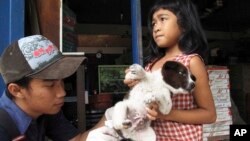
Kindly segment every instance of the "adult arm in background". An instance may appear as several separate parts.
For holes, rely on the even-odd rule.
[[[104,115],[103,115],[99,122],[93,127],[90,129],[82,133],[77,135],[77,136],[70,140],[71,141],[86,141],[87,137],[89,133],[90,132],[94,130],[103,126],[104,126],[104,123],[106,119]]]
[[[105,125],[105,121],[110,120],[111,120],[112,115],[113,111],[113,108],[110,108],[106,110],[105,114],[95,126],[89,130],[81,134],[80,134],[72,140],[69,141],[79,141],[77,140],[86,141],[118,141],[118,139],[119,137],[114,129],[109,127]]]

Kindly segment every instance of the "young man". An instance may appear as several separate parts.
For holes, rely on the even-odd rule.
[[[0,139],[2,141],[16,140],[35,141],[44,141],[46,136],[55,141],[82,140],[85,138],[64,116],[61,110],[64,102],[64,98],[66,94],[64,88],[63,79],[73,74],[86,57],[68,57],[63,55],[53,43],[43,36],[39,35],[34,35],[22,38],[8,46],[2,54],[0,62],[0,71],[6,85],[6,89],[0,99],[0,110],[4,111],[9,118],[5,118],[12,122],[14,126],[18,132],[17,136],[11,137],[7,129],[9,127],[4,127],[1,123],[5,123],[6,121],[0,121]]]

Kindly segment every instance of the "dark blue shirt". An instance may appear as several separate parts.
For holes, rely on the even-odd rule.
[[[44,141],[46,135],[54,141],[67,141],[72,138],[79,134],[78,130],[67,120],[61,111],[58,113],[54,115],[43,115],[38,118],[38,119],[34,120],[28,115],[21,110],[12,100],[8,98],[5,92],[2,95],[1,99],[0,97],[0,108],[1,108],[8,112],[10,116],[13,120],[17,126],[18,129],[21,134],[25,134],[26,139],[24,140],[31,141]],[[6,136],[7,139],[8,137],[5,130],[0,128],[0,140]],[[4,122],[5,121],[0,121],[0,122]]]

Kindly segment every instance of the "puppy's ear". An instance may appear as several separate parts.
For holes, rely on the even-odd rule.
[[[166,69],[164,70],[169,69],[173,69],[179,66],[178,65],[179,62],[173,61],[168,61],[163,65],[163,69]]]

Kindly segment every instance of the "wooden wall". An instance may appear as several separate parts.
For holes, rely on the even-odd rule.
[[[59,27],[60,11],[60,0],[36,0],[37,4],[38,17],[40,30],[41,34],[43,35],[49,39],[58,47],[59,47],[59,31],[60,25]]]

